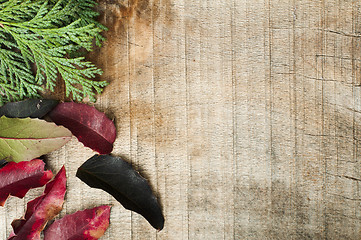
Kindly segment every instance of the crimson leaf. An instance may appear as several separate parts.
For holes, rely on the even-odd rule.
[[[46,184],[53,176],[52,171],[44,171],[44,167],[45,165],[43,161],[38,159],[35,159],[31,161],[18,162],[20,163],[11,162],[6,165],[0,169],[0,206],[3,206],[6,200],[10,195],[18,197],[23,198],[30,188],[40,187]]]
[[[86,146],[102,154],[107,154],[112,151],[114,142],[116,137],[116,130],[114,124],[104,113],[100,112],[93,107],[81,103],[65,102],[66,103],[61,103],[49,113],[50,118],[58,125],[62,125],[69,129],[78,139],[81,142]]]
[[[44,239],[49,240],[73,240],[80,239],[95,240],[101,237],[109,226],[110,210],[110,206],[101,206],[91,209],[87,209],[83,211],[79,211],[73,214],[67,215],[61,219],[56,221],[47,228],[44,232]]]
[[[47,184],[43,195],[27,203],[27,210],[23,219],[18,219],[13,221],[12,224],[14,231],[10,236],[9,240],[40,240],[40,233],[44,228],[47,222],[52,219],[61,211],[64,200],[66,189],[66,177],[65,168],[63,167],[55,177],[53,181],[52,181]]]
[[[40,118],[44,116],[58,104],[58,100],[42,99],[28,99],[30,100],[26,100],[17,102],[11,102],[7,103],[3,106],[0,109],[0,116],[4,115],[9,118],[24,118],[28,117],[35,118]]]
[[[164,225],[164,218],[160,207],[156,197],[154,196],[150,187],[146,180],[135,171],[129,163],[118,157],[107,155],[95,155],[86,161],[77,171],[76,176],[86,183],[90,187],[102,189],[110,194],[122,204],[127,209],[137,212],[147,219],[150,224],[156,229],[161,230]]]

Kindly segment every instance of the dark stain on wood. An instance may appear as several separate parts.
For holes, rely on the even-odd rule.
[[[161,141],[161,145],[165,144],[176,139],[175,120],[171,109],[166,111],[158,104],[154,104],[146,92],[152,91],[149,76],[151,72],[153,48],[154,26],[160,20],[163,26],[168,21],[170,25],[173,17],[169,15],[171,7],[169,1],[161,1],[137,0],[123,1],[107,0],[100,3],[97,8],[100,13],[99,21],[107,27],[108,31],[104,32],[106,40],[101,48],[97,48],[87,56],[93,62],[104,71],[101,79],[111,83],[106,88],[100,99],[112,99],[106,107],[111,112],[121,113],[120,116],[109,115],[115,118],[119,127],[126,121],[130,121],[131,127],[136,128],[138,132],[142,137],[142,141],[154,141],[154,131],[157,131],[157,137],[160,130],[162,138],[155,141]],[[137,97],[128,94],[129,92],[137,92]],[[119,101],[113,100],[119,96]],[[146,86],[141,82],[147,82]]]
[[[92,60],[98,66],[103,69],[104,73],[101,79],[111,82],[116,81],[121,81],[115,85],[123,86],[122,82],[128,79],[129,74],[134,74],[128,70],[130,62],[142,64],[149,59],[152,47],[152,24],[157,18],[157,14],[153,14],[158,7],[147,0],[133,0],[128,2],[109,0],[100,3],[97,8],[100,13],[99,21],[109,29],[104,34],[106,40],[101,48],[96,49],[88,55],[88,59]]]
[[[296,186],[291,186],[279,180],[273,180],[269,187],[263,183],[251,179],[246,184],[243,179],[239,179],[240,183],[236,185],[235,198],[235,209],[237,209],[235,219],[243,219],[246,215],[251,224],[246,229],[243,222],[235,222],[235,235],[236,239],[260,239],[264,236],[268,236],[269,239],[298,239],[319,239],[318,232],[314,232],[309,229],[310,219],[308,215],[308,209],[310,206],[310,200],[305,195],[301,194],[302,190],[298,190]],[[269,197],[270,193],[273,201],[269,202]]]
[[[117,15],[124,19],[129,19],[133,17],[135,15],[140,16],[143,14],[148,15],[151,13],[150,4],[149,0],[131,0],[127,2],[129,3],[125,3],[125,1],[108,0],[103,2],[107,5],[107,8],[110,7],[117,11]]]

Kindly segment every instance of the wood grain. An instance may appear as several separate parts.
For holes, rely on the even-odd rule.
[[[109,0],[100,2],[101,21],[109,28],[104,46],[89,54],[89,58],[104,70],[102,78],[110,83],[95,105],[115,120],[118,135],[113,154],[126,158],[149,180],[162,205],[166,220],[165,229],[158,233],[139,215],[126,210],[110,196],[99,190],[91,189],[75,177],[76,169],[94,153],[74,139],[61,149],[48,156],[48,165],[57,172],[64,163],[68,172],[68,189],[65,206],[60,216],[82,209],[102,204],[112,204],[111,224],[103,239],[334,239],[361,239],[361,162],[360,158],[361,118],[361,2],[333,0],[324,1],[304,0],[231,0],[227,1],[177,0]],[[0,211],[0,239],[5,239],[11,230],[11,220],[22,216],[26,202],[41,193],[41,189],[31,190],[24,200],[11,198]]]

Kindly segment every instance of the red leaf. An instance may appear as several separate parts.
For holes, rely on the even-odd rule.
[[[52,181],[47,184],[43,195],[27,203],[27,210],[24,218],[22,219],[14,220],[12,224],[14,231],[15,232],[10,235],[9,239],[14,240],[36,240],[40,239],[40,233],[44,228],[47,222],[52,219],[61,211],[64,200],[66,189],[66,177],[65,168],[63,167],[55,177],[53,181]]]
[[[116,129],[113,122],[103,113],[88,105],[79,103],[69,102],[61,103],[48,114],[54,122],[59,125],[62,125],[69,129],[78,139],[81,142],[86,146],[102,154],[107,154],[112,151],[114,142],[116,137]]]
[[[32,188],[40,187],[46,184],[53,176],[52,171],[44,171],[44,167],[45,165],[43,161],[38,159],[35,159],[31,161],[25,161],[17,163],[11,162],[6,165],[0,169],[0,206],[3,206],[6,200],[10,195],[18,197],[23,198],[28,191]]]
[[[83,211],[79,211],[71,215],[67,215],[61,219],[55,222],[48,228],[44,231],[44,240],[75,240],[79,239],[94,240],[100,238],[105,232],[109,225],[110,210],[110,206],[101,206],[92,209],[88,209]]]

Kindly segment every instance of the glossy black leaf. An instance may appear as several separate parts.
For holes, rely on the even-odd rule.
[[[148,182],[133,169],[132,166],[121,158],[108,155],[95,155],[87,160],[77,171],[76,176],[90,186],[90,187],[102,189],[110,194],[122,204],[127,209],[137,212],[147,219],[148,222],[156,229],[161,230],[164,225],[164,218],[160,207],[156,197],[153,194]]]
[[[5,160],[0,160],[0,168],[4,167],[8,162]]]
[[[57,100],[43,99],[28,99],[30,100],[26,100],[17,102],[11,102],[7,103],[3,106],[0,109],[0,117],[5,115],[6,117],[11,118],[24,118],[28,117],[35,118],[40,118],[44,116],[45,115],[56,106],[57,106],[58,102]]]

